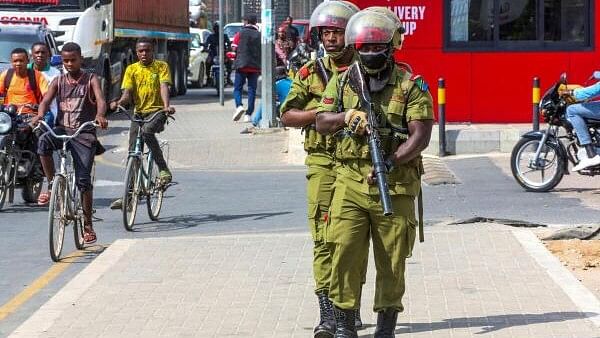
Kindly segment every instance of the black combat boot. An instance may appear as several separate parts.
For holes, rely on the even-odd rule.
[[[355,310],[355,326],[356,330],[357,330],[361,329],[363,325],[360,312],[360,308]]]
[[[355,327],[355,310],[343,310],[338,308],[334,306],[334,312],[335,316],[336,324],[335,338],[357,338],[358,336]]]
[[[320,311],[320,321],[318,325],[314,328],[314,338],[333,338],[335,333],[335,319],[333,311],[333,306],[327,295],[324,293],[317,293]]]
[[[395,338],[395,330],[397,319],[398,311],[391,308],[389,308],[384,311],[378,312],[377,323],[376,329],[374,335],[375,338]]]

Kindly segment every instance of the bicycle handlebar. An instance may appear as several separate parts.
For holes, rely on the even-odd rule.
[[[118,105],[115,113],[123,113],[129,117],[132,122],[141,123],[143,124],[151,122],[157,116],[161,113],[165,113],[168,114],[168,111],[164,109],[159,110],[153,113],[150,117],[146,118],[137,118],[135,114],[131,114],[127,109],[120,105]]]
[[[40,120],[38,125],[35,129],[41,128],[39,127],[42,126],[54,137],[61,140],[70,140],[78,136],[85,129],[91,126],[95,128],[99,126],[100,125],[93,121],[89,121],[84,123],[76,130],[74,134],[70,135],[58,135],[54,132],[52,128],[50,128],[46,122],[42,120]]]

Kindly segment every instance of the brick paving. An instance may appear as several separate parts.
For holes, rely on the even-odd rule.
[[[164,132],[159,135],[159,139],[168,140],[170,148],[170,162],[173,169],[215,169],[258,168],[262,169],[280,167],[287,165],[287,132],[282,129],[272,133],[250,134],[240,134],[241,130],[251,124],[247,123],[236,123],[231,120],[234,105],[232,100],[225,101],[225,105],[221,106],[215,98],[204,93],[205,96],[177,99],[173,103],[177,110],[175,116],[176,120],[169,123]],[[112,132],[103,136],[103,143],[111,149],[103,156],[106,161],[125,166],[127,139],[125,135],[129,122],[120,117],[115,117],[110,123]]]
[[[157,336],[198,337],[310,337],[316,319],[316,300],[312,292],[311,261],[311,242],[307,234],[250,235],[177,237],[118,241],[87,268],[14,333],[14,337],[153,337]],[[600,337],[600,328],[594,326],[537,262],[528,254],[509,228],[487,224],[461,226],[439,226],[427,228],[425,244],[416,244],[415,254],[407,263],[407,295],[405,299],[406,311],[400,315],[396,333],[403,337]],[[367,328],[359,332],[361,337],[371,336],[376,318],[371,312],[373,293],[374,265],[371,260],[367,284],[364,290],[362,315]],[[91,286],[82,290],[77,298],[72,295],[72,290],[87,283]],[[125,245],[126,249],[115,255]]]

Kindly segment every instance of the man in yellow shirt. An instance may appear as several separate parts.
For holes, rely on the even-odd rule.
[[[144,140],[151,151],[159,171],[159,176],[164,183],[168,183],[173,179],[155,135],[163,131],[169,114],[175,113],[175,109],[170,106],[169,88],[172,84],[169,66],[166,62],[154,59],[154,48],[152,40],[144,38],[139,38],[136,44],[136,53],[139,61],[128,66],[125,72],[121,87],[123,93],[119,100],[111,102],[110,107],[113,111],[119,106],[127,105],[133,101],[135,108],[135,114],[140,117],[145,118],[160,110],[164,110],[166,114],[160,114],[144,126],[142,130]],[[132,121],[129,136],[129,149],[135,147],[137,123]],[[111,209],[120,209],[122,200],[118,199],[111,205]]]
[[[154,59],[153,42],[148,39],[139,39],[136,44],[136,51],[139,61],[127,67],[121,87],[123,91],[120,99],[111,103],[111,108],[115,110],[118,105],[128,105],[132,100],[135,107],[135,114],[141,117],[147,117],[160,110],[164,110],[171,114],[175,112],[174,108],[170,107],[169,88],[171,81],[169,66],[166,62]],[[145,142],[152,152],[160,172],[160,176],[163,181],[171,181],[171,175],[155,135],[163,130],[167,118],[167,114],[161,114],[143,128],[143,134]],[[130,131],[129,144],[130,148],[134,147],[136,136],[134,132],[138,124],[132,123]]]
[[[48,83],[44,76],[36,70],[28,70],[27,67],[29,62],[28,53],[24,48],[16,48],[11,53],[11,62],[12,68],[5,71],[0,75],[0,94],[5,97],[4,104],[11,104],[19,107],[28,104],[39,104],[43,96],[48,89]],[[24,108],[23,113],[33,114],[37,113],[35,110]]]

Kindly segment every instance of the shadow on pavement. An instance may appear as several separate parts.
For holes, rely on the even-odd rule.
[[[291,214],[292,212],[287,211],[285,212],[263,213],[257,213],[234,215],[199,214],[195,215],[184,215],[164,218],[159,220],[158,222],[149,222],[136,224],[134,228],[134,232],[157,232],[174,231],[196,227],[204,223],[219,222],[223,222],[240,219],[249,218],[253,220],[260,220],[276,216]]]
[[[434,331],[441,330],[450,330],[458,328],[470,328],[481,327],[481,331],[474,334],[483,334],[500,330],[512,327],[555,322],[562,322],[570,320],[581,319],[598,315],[597,313],[581,312],[549,312],[551,313],[527,314],[517,314],[499,315],[479,317],[466,317],[446,319],[440,322],[424,323],[400,323],[401,328],[396,330],[396,334],[405,333],[413,333]]]
[[[76,252],[61,259],[59,263],[67,263],[86,264],[90,263],[102,253],[103,253],[109,245],[95,244],[86,247],[82,250],[76,251]]]
[[[0,214],[26,213],[37,212],[48,212],[48,210],[47,206],[39,206],[36,204],[16,204],[12,205],[9,204],[5,205],[4,209],[0,210]]]

